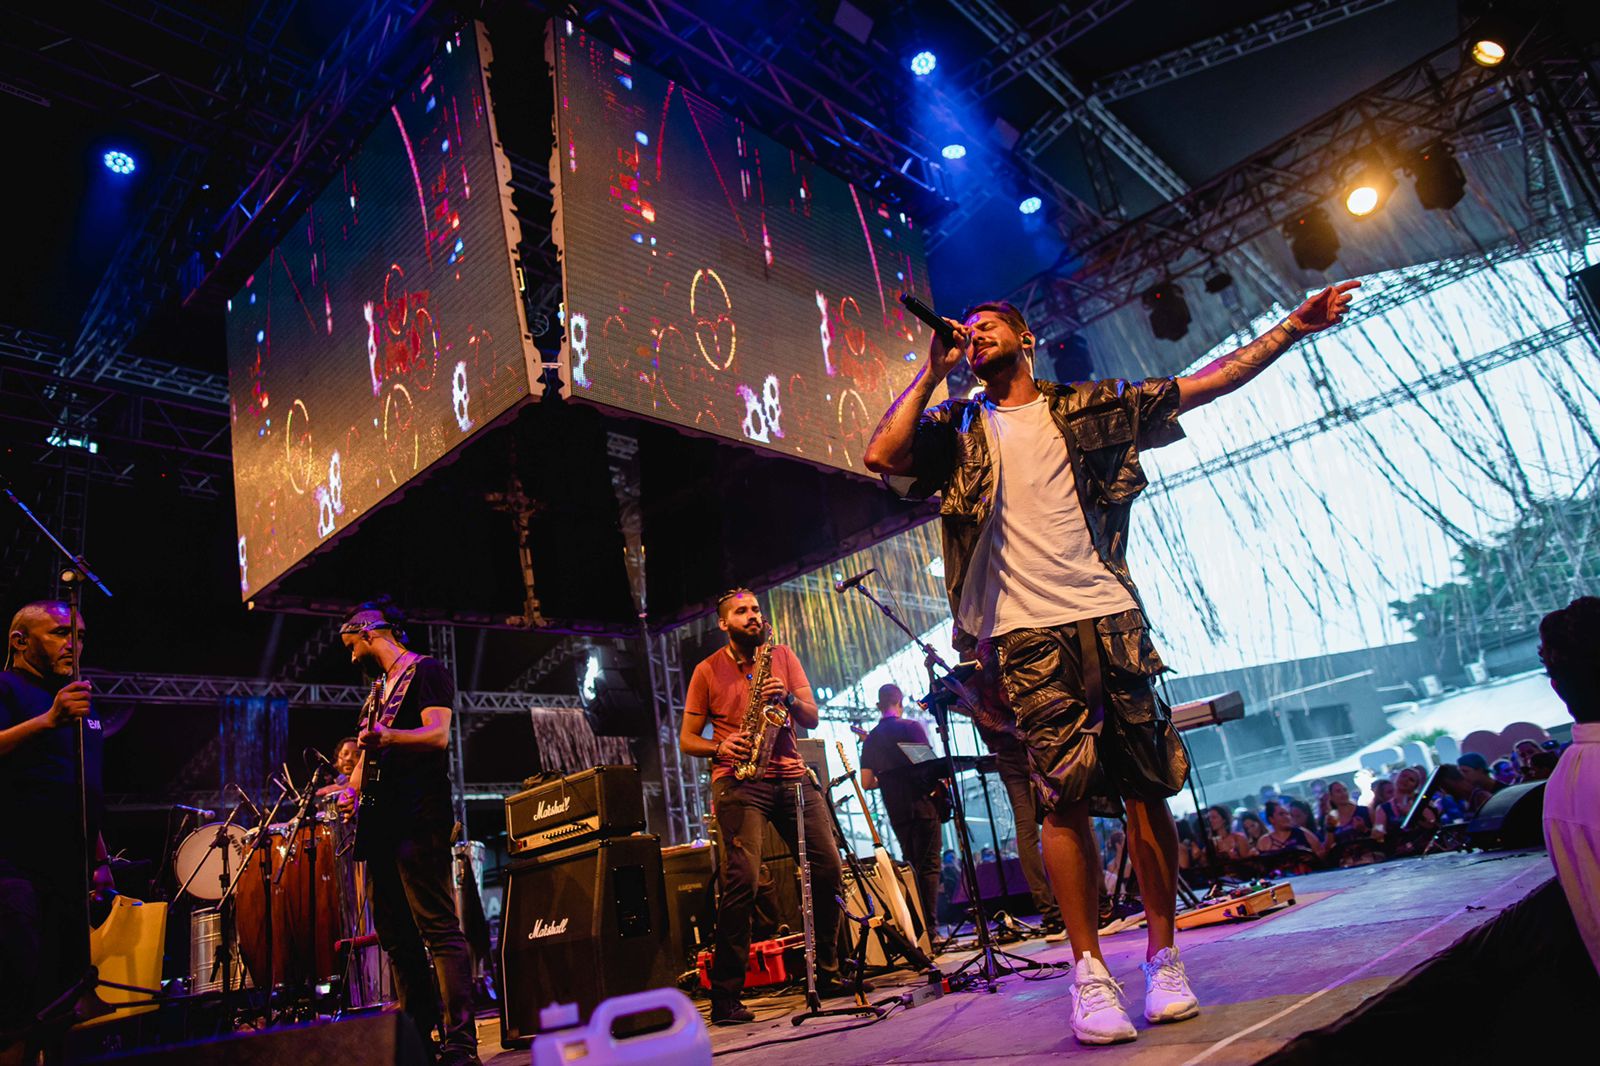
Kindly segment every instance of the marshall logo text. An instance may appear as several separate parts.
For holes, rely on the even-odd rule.
[[[539,820],[566,812],[572,805],[573,797],[569,794],[558,802],[548,803],[542,800],[538,802],[534,819]]]
[[[565,934],[570,918],[564,918],[557,922],[547,922],[542,919],[536,919],[528,935],[529,940]]]

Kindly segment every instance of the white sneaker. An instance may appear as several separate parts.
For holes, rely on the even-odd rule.
[[[1153,1023],[1175,1022],[1195,1017],[1200,1011],[1197,999],[1190,986],[1177,948],[1163,948],[1149,961],[1143,964],[1146,991],[1144,1013],[1147,1020]]]
[[[1102,1045],[1135,1040],[1137,1033],[1122,1003],[1121,987],[1109,974],[1102,963],[1086,951],[1074,968],[1071,1025],[1075,1037],[1081,1044]]]

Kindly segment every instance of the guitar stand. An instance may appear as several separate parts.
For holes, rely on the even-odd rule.
[[[853,987],[855,1002],[848,1006],[822,1009],[820,999],[810,986],[807,990],[807,1010],[791,1018],[791,1025],[798,1026],[810,1019],[832,1017],[869,1017],[880,1019],[887,1013],[884,1008],[866,1003],[863,987],[866,945],[872,926],[870,906],[868,916],[860,917],[850,914],[845,907],[843,899],[838,899],[842,914],[859,926],[854,949],[850,960],[854,970]]]

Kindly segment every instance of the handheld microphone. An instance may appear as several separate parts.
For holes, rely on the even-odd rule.
[[[872,568],[834,583],[835,592],[842,593],[860,584],[868,577],[877,572],[876,568]]]
[[[901,304],[912,314],[932,329],[941,339],[947,348],[957,347],[958,340],[955,328],[947,321],[936,313],[933,309],[910,292],[903,292],[899,297]]]
[[[211,810],[178,803],[171,804],[171,809],[185,812],[196,815],[203,819],[210,819],[215,817],[215,811]]]

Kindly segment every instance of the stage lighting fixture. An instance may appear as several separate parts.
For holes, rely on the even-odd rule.
[[[1309,209],[1285,225],[1283,231],[1290,244],[1295,261],[1301,269],[1319,272],[1326,270],[1337,258],[1341,243],[1324,209],[1318,206]]]
[[[1348,213],[1357,218],[1365,218],[1383,207],[1397,185],[1392,171],[1377,158],[1370,158],[1359,166],[1345,187],[1343,203]]]
[[[1219,294],[1234,284],[1234,277],[1219,266],[1213,265],[1204,277],[1204,289],[1211,294]]]
[[[910,60],[910,68],[913,74],[919,77],[924,77],[933,72],[937,65],[937,56],[929,50],[920,50]]]
[[[1030,196],[1019,202],[1019,211],[1025,215],[1030,215],[1040,211],[1043,205],[1041,198],[1037,196]]]
[[[1443,142],[1435,142],[1420,149],[1410,157],[1405,166],[1406,172],[1412,176],[1418,201],[1427,210],[1450,210],[1464,197],[1466,182],[1465,174],[1449,146]]]
[[[1495,39],[1486,37],[1475,41],[1471,48],[1471,56],[1480,66],[1489,67],[1494,67],[1503,62],[1507,54],[1507,49],[1503,43]]]
[[[103,158],[104,165],[115,174],[126,175],[133,173],[136,168],[136,162],[130,154],[120,150],[111,150],[104,153]]]
[[[958,160],[964,158],[968,152],[964,144],[956,143],[946,145],[942,148],[941,153],[944,158],[950,160]]]
[[[1181,290],[1176,284],[1166,281],[1154,285],[1142,294],[1142,303],[1149,314],[1152,331],[1157,339],[1176,341],[1181,339],[1187,334],[1191,320],[1191,314]]]

